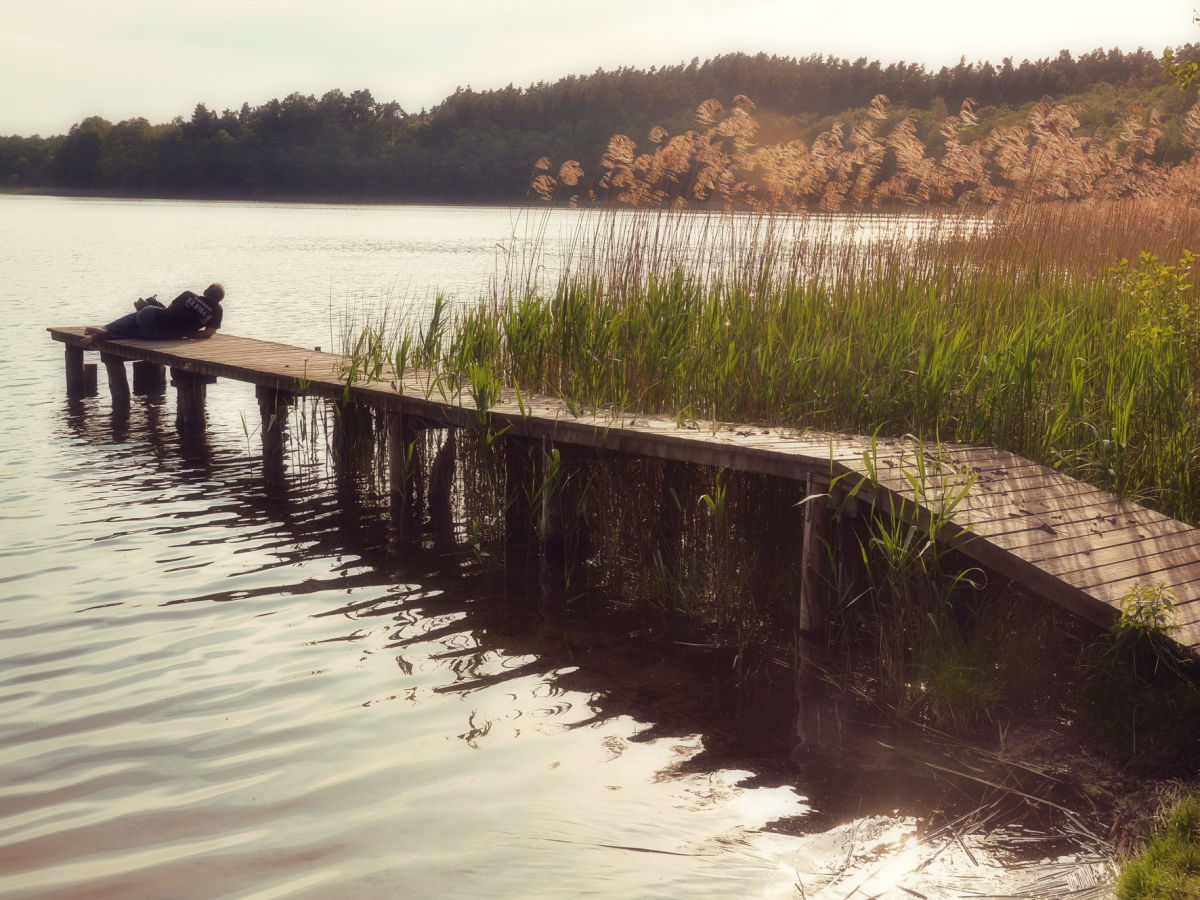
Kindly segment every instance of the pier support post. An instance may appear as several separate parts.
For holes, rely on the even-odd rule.
[[[69,395],[74,396],[82,395],[84,391],[84,349],[68,344],[64,347],[66,386]]]
[[[264,473],[269,481],[279,481],[283,480],[287,421],[289,407],[294,398],[290,393],[271,387],[259,385],[255,390],[260,410],[261,422],[261,433]]]
[[[118,402],[123,401],[128,402],[130,394],[129,383],[125,366],[125,359],[117,355],[101,352],[100,357],[106,369],[108,383],[112,399]]]
[[[684,490],[684,471],[682,463],[666,459],[663,463],[658,516],[654,531],[656,560],[660,568],[664,584],[670,590],[667,599],[670,606],[674,606],[680,574],[680,546],[683,530],[683,507],[681,498]]]
[[[205,376],[188,373],[176,368],[171,368],[172,385],[176,387],[177,395],[176,425],[183,430],[203,429],[205,422],[205,410],[206,386],[210,379]]]
[[[530,572],[530,563],[537,546],[537,525],[532,502],[536,494],[535,474],[537,470],[535,460],[540,451],[538,444],[526,438],[511,435],[503,438],[504,468],[504,507],[505,529],[504,542],[505,564],[511,581],[523,580]]]
[[[453,531],[452,491],[455,475],[457,434],[455,427],[446,428],[445,438],[434,459],[431,469],[428,492],[428,499],[430,522],[438,547],[446,549],[454,544]]]
[[[867,588],[867,575],[859,541],[860,501],[855,497],[843,497],[837,504],[837,511],[833,519],[833,534],[835,557],[835,580],[842,603],[854,602]]]
[[[357,404],[336,402],[334,408],[333,447],[336,465],[340,468],[359,469],[370,457],[373,438],[371,410]]]
[[[541,479],[540,491],[541,497],[540,520],[541,543],[544,560],[549,567],[561,568],[565,560],[565,545],[562,490],[562,483],[564,478],[562,450],[545,441],[542,450],[542,457],[539,474]]]
[[[93,396],[97,393],[97,366],[93,363],[89,364],[84,362],[84,348],[67,344],[64,349],[66,385],[68,396],[72,397]]]
[[[801,582],[795,646],[795,686],[796,714],[794,732],[796,752],[806,752],[838,738],[839,723],[836,706],[828,699],[828,688],[821,676],[818,661],[825,649],[826,607],[829,594],[830,556],[833,546],[832,503],[829,495],[830,481],[826,478],[811,475],[807,478],[802,550]]]
[[[149,395],[165,391],[166,383],[165,367],[161,365],[147,361],[140,360],[132,362],[132,393],[136,395]]]
[[[826,581],[829,570],[829,552],[831,544],[831,506],[828,495],[829,484],[826,480],[810,475],[807,480],[802,552],[802,570],[799,609],[797,628],[801,634],[819,639],[824,635],[826,616],[825,603],[828,592]]]
[[[583,561],[588,538],[582,511],[584,500],[579,451],[570,447],[556,447],[547,440],[542,447],[540,471],[540,490],[541,494],[540,527],[543,559],[542,576],[543,594],[550,600],[562,599],[568,591],[583,590]]]
[[[387,430],[389,506],[392,529],[392,550],[398,551],[413,543],[417,522],[418,482],[418,458],[415,431],[410,428],[409,418],[402,412],[390,409],[387,413]]]

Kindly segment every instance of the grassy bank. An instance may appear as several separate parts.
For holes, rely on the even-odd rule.
[[[1161,824],[1140,852],[1126,861],[1115,892],[1119,900],[1193,900],[1200,897],[1200,797],[1194,794],[1185,794],[1176,800],[1163,814]]]

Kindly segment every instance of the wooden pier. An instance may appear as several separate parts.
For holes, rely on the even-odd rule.
[[[313,395],[338,401],[342,410],[373,409],[387,413],[392,491],[395,496],[408,496],[405,450],[414,428],[487,425],[507,436],[556,447],[620,453],[767,475],[807,483],[809,494],[859,498],[888,506],[911,523],[938,527],[938,536],[992,572],[1101,625],[1113,621],[1123,600],[1135,589],[1164,586],[1176,597],[1174,638],[1188,648],[1200,647],[1200,530],[1001,450],[953,444],[933,447],[909,440],[742,425],[691,423],[641,415],[576,415],[560,400],[505,392],[484,411],[477,409],[467,389],[453,393],[422,373],[347,385],[341,355],[218,333],[207,341],[102,340],[93,345],[105,366],[114,402],[127,401],[130,389],[123,362],[134,360],[133,392],[162,389],[165,366],[178,393],[177,416],[181,428],[203,423],[206,384],[220,377],[256,384],[263,415],[264,459],[277,454],[286,405],[294,395]],[[81,327],[48,328],[52,337],[66,345],[66,377],[69,391],[95,392],[95,367],[85,365]],[[806,582],[817,581],[820,554],[813,551],[828,510],[825,501],[807,504],[805,532],[796,542],[805,549]],[[811,586],[802,592],[800,614],[807,627],[819,627],[820,611]],[[553,524],[554,510],[543,512]]]

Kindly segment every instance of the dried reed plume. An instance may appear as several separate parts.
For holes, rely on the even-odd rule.
[[[758,145],[754,102],[739,94],[727,108],[714,98],[702,102],[694,113],[697,128],[672,137],[661,125],[650,129],[644,150],[630,137],[619,133],[610,138],[591,187],[582,190],[586,175],[579,161],[567,160],[554,175],[545,156],[536,163],[530,189],[543,200],[556,200],[569,189],[570,199],[639,207],[697,205],[770,211],[879,209],[905,206],[974,207],[1061,200],[1107,200],[1168,197],[1195,200],[1200,189],[1200,157],[1195,153],[1179,165],[1167,166],[1154,160],[1163,133],[1155,110],[1131,109],[1121,117],[1118,137],[1103,139],[1075,136],[1080,124],[1073,106],[1035,104],[1025,125],[999,128],[977,141],[965,142],[960,136],[978,123],[974,102],[966,99],[958,113],[947,117],[939,127],[944,147],[935,154],[918,137],[915,121],[905,118],[883,131],[890,114],[887,96],[873,97],[864,120],[849,130],[838,121],[807,146],[801,141]],[[1200,149],[1200,102],[1182,117],[1181,140],[1194,151]]]

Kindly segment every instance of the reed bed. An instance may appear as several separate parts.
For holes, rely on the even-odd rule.
[[[688,425],[735,421],[999,446],[1194,523],[1200,523],[1197,449],[1200,445],[1200,320],[1190,248],[1200,246],[1200,218],[1187,206],[1144,199],[1015,205],[982,216],[956,212],[907,216],[724,214],[655,210],[587,212],[561,258],[527,241],[476,303],[456,304],[440,297],[427,320],[399,324],[385,312],[348,336],[347,383],[426,370],[430,391],[462,391],[486,411],[503,387],[560,397],[572,410],[667,414]],[[482,554],[510,553],[513,497],[535,508],[552,472],[572,513],[577,569],[567,574],[567,595],[616,597],[691,622],[703,643],[792,665],[806,653],[797,616],[797,546],[804,514],[797,484],[696,467],[668,467],[659,462],[532,451],[521,463],[533,477],[513,478],[513,446],[491,430],[483,411],[479,429],[460,430],[456,535]],[[1051,613],[878,509],[838,526],[828,584],[831,683],[900,716],[962,731],[1026,701],[1031,674],[1053,665]]]
[[[1200,522],[1196,459],[1200,438],[1200,322],[1190,247],[1200,246],[1200,221],[1194,212],[1144,200],[1018,207],[983,218],[954,213],[914,217],[723,215],[665,211],[594,214],[586,220],[555,280],[542,286],[519,266],[477,303],[454,311],[440,303],[431,321],[391,333],[371,325],[358,334],[352,371],[375,373],[414,367],[432,369],[443,382],[493,392],[498,384],[560,397],[574,408],[668,414],[684,421],[739,421],[996,445],[1193,522]]]
[[[974,100],[966,99],[958,113],[945,117],[929,145],[919,137],[916,120],[891,109],[888,97],[879,94],[849,122],[837,121],[808,144],[800,140],[761,144],[754,101],[738,94],[727,108],[715,98],[702,102],[695,111],[695,127],[672,137],[663,127],[652,127],[641,145],[624,133],[611,136],[591,177],[575,159],[555,167],[547,156],[536,161],[529,190],[540,199],[575,204],[599,202],[637,207],[670,205],[763,210],[848,210],[945,207],[976,208],[1024,202],[1126,198],[1195,199],[1200,171],[1200,102],[1179,116],[1177,140],[1191,155],[1176,165],[1165,164],[1161,152],[1164,135],[1159,112],[1136,107],[1125,110],[1111,128],[1090,137],[1079,136],[1079,106],[1039,103],[1030,108],[1025,124],[997,128],[972,140],[979,130]]]

